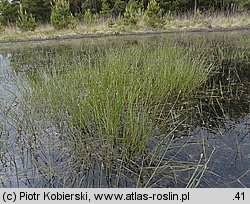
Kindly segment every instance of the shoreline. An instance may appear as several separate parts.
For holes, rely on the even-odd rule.
[[[75,35],[67,35],[60,37],[30,38],[26,38],[22,39],[22,38],[18,39],[4,40],[0,40],[0,44],[11,44],[16,43],[37,42],[56,41],[73,40],[84,39],[93,38],[91,39],[99,38],[103,38],[115,36],[117,37],[132,36],[143,36],[158,35],[165,34],[196,33],[207,33],[224,32],[245,31],[250,31],[250,25],[248,26],[237,27],[227,28],[212,28],[214,29],[204,28],[194,29],[180,30],[160,31],[146,31],[130,32],[100,33],[87,34]]]

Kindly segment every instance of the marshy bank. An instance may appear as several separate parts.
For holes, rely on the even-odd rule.
[[[250,187],[249,156],[250,128],[249,107],[250,98],[249,87],[250,44],[249,31],[226,33],[162,35],[156,36],[116,37],[49,43],[8,45],[0,48],[2,54],[1,69],[10,74],[0,75],[7,82],[1,83],[1,105],[0,120],[1,141],[0,145],[2,170],[0,171],[2,187],[167,187]],[[10,83],[16,92],[5,87]]]

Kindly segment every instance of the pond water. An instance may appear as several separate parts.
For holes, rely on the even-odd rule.
[[[249,172],[250,164],[250,132],[249,128],[250,118],[250,114],[246,115],[233,120],[228,120],[223,122],[223,126],[215,130],[209,127],[197,125],[192,127],[193,129],[189,136],[192,135],[192,139],[189,141],[190,145],[186,145],[182,152],[185,156],[186,160],[192,160],[196,159],[198,162],[200,154],[205,152],[205,157],[210,157],[207,170],[204,174],[203,179],[199,187],[240,187],[242,188],[250,186],[250,170]],[[181,142],[186,142],[188,137]]]
[[[204,138],[209,148],[214,150],[214,153],[209,165],[209,169],[207,173],[211,172],[204,183],[205,186],[230,187],[250,187],[250,104],[250,73],[249,71],[250,65],[232,60],[230,64],[227,62],[222,65],[229,70],[222,72],[219,77],[212,82],[215,84],[212,88],[206,88],[206,96],[213,92],[212,97],[206,97],[198,94],[203,108],[202,123],[194,126],[194,130],[191,134],[198,138]],[[235,72],[229,71],[232,67]]]
[[[21,117],[21,111],[18,107],[19,100],[22,100],[21,90],[23,86],[28,83],[25,83],[24,77],[20,76],[12,69],[10,64],[11,62],[11,55],[12,54],[8,53],[4,55],[0,53],[0,125],[0,151],[2,166],[0,170],[0,175],[1,181],[9,177],[11,182],[10,186],[18,186],[16,182],[15,174],[12,170],[13,161],[17,166],[20,165],[21,167],[21,163],[17,163],[16,156],[18,159],[17,151],[15,151],[15,145],[12,146],[11,144],[15,144],[16,137],[16,133],[18,128],[16,121],[17,118]]]
[[[24,84],[24,80],[16,74],[16,72],[12,69],[10,64],[11,58],[11,54],[9,53],[5,56],[0,53],[0,106],[0,120],[5,127],[4,129],[8,132],[12,132],[11,131],[16,128],[12,128],[13,125],[14,127],[13,118],[11,115],[11,111],[9,112],[7,111],[15,107],[20,99],[21,95],[21,84]]]
[[[183,148],[176,150],[173,146],[173,155],[177,150],[180,161],[191,162],[205,160],[206,171],[199,170],[194,176],[203,176],[197,187],[250,187],[250,75],[249,64],[240,65],[234,64],[234,68],[238,68],[235,74],[223,72],[219,74],[202,90],[197,93],[195,97],[199,103],[192,109],[195,115],[196,115],[189,126],[189,131],[174,140],[178,147],[183,144]],[[19,132],[19,125],[22,121],[23,113],[19,108],[19,104],[22,99],[21,93],[28,89],[28,84],[25,78],[25,73],[16,72],[12,66],[12,62],[13,58],[11,52],[3,54],[0,54],[0,161],[1,165],[0,172],[0,181],[4,187],[37,187],[52,186],[53,176],[44,175],[49,173],[44,171],[42,166],[37,165],[37,161],[42,161],[46,166],[49,162],[53,167],[49,172],[54,176],[53,172],[68,165],[67,160],[61,160],[62,155],[55,147],[59,134],[56,129],[48,124],[46,130],[34,130],[43,135],[42,144],[38,152],[34,155],[28,144],[30,139],[34,137],[28,133],[20,139],[18,134]],[[174,187],[186,187],[187,183],[180,183],[168,182],[161,186]],[[184,173],[179,176],[179,178],[188,176]],[[94,173],[88,177],[100,176]],[[65,183],[57,186],[63,186],[68,183],[65,180]],[[39,124],[39,118],[35,120]]]

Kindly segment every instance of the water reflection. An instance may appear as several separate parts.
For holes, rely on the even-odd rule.
[[[206,151],[212,151],[213,148],[215,151],[212,158],[210,162],[202,183],[201,182],[201,186],[208,187],[250,187],[250,123],[250,114],[248,114],[235,120],[224,121],[224,127],[221,127],[215,131],[207,127],[196,126],[191,134],[197,138],[201,138],[205,141]]]
[[[19,105],[21,98],[22,89],[26,87],[27,84],[22,76],[19,75],[12,69],[11,64],[12,56],[10,53],[4,54],[0,54],[0,149],[1,163],[0,174],[1,182],[9,180],[11,184],[10,187],[12,186],[19,187],[15,174],[19,171],[18,169],[22,166],[21,159],[18,154],[16,146],[17,146],[16,140],[18,135],[17,133],[19,130],[18,124],[22,117],[22,112]]]
[[[21,82],[19,78],[14,70],[12,70],[10,65],[12,56],[10,53],[7,53],[7,55],[0,54],[0,97],[0,101],[6,103],[14,99],[20,95],[19,87],[16,85]]]
[[[204,90],[197,94],[197,100],[199,101],[198,112],[198,120],[199,122],[193,125],[193,131],[189,134],[198,140],[200,140],[200,144],[207,148],[206,151],[210,151],[215,150],[201,185],[205,187],[250,187],[250,86],[249,63],[248,58],[244,61],[240,62],[236,59],[229,59],[226,63],[222,63],[222,71],[210,80]],[[199,151],[199,148],[192,147],[192,152]]]

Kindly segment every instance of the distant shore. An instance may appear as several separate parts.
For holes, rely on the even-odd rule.
[[[153,35],[183,33],[187,33],[218,32],[222,32],[243,31],[250,31],[250,25],[248,26],[243,26],[227,28],[200,28],[178,29],[174,29],[166,31],[164,30],[149,30],[141,31],[123,32],[95,33],[73,34],[64,33],[66,34],[64,35],[47,36],[39,37],[35,37],[33,36],[31,31],[26,37],[21,37],[1,39],[1,36],[0,39],[0,44],[7,44],[16,43],[21,42],[19,43],[32,42],[36,42],[53,41],[72,40],[90,38],[100,38],[114,36],[134,36]]]

